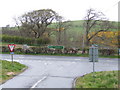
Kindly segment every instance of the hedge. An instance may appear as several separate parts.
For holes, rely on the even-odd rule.
[[[115,49],[99,49],[99,53],[102,55],[112,55],[117,54],[117,50]]]
[[[17,36],[3,35],[2,36],[2,42],[12,43],[21,44],[35,45],[39,45],[46,44],[50,43],[50,39],[46,38],[37,38],[39,39],[28,38]]]

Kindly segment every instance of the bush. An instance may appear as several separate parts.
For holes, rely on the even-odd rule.
[[[23,49],[21,48],[15,48],[15,52],[19,52],[19,53],[23,52]]]
[[[48,38],[38,38],[37,40],[36,38],[37,45],[47,44],[50,43],[50,39]]]
[[[10,36],[6,35],[2,35],[2,41],[5,42],[11,42],[13,38]]]
[[[116,52],[116,50],[112,49],[100,49],[99,51],[101,55],[114,55]]]
[[[47,44],[50,43],[50,39],[46,38],[37,38],[39,39],[28,38],[17,36],[16,36],[2,35],[2,41],[5,42],[10,43],[23,44],[34,45],[38,44],[37,45]]]
[[[9,48],[6,46],[2,46],[2,52],[9,52]]]

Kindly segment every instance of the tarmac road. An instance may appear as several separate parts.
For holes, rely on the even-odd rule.
[[[4,88],[72,88],[72,86],[73,82],[76,77],[81,76],[85,74],[89,73],[93,71],[93,63],[88,61],[90,60],[86,57],[76,57],[58,56],[46,56],[28,55],[14,55],[14,61],[15,61],[19,62],[28,66],[29,68],[22,73],[17,76],[16,76],[12,79],[9,80],[5,83],[1,85],[3,89]],[[118,70],[118,59],[103,58],[99,58],[99,62],[96,62],[95,65],[95,71],[105,71]],[[11,56],[8,54],[2,54],[0,58],[0,59],[4,60],[8,60],[11,61]]]

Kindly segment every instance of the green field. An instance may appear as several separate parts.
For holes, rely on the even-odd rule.
[[[17,62],[13,62],[13,64],[12,66],[12,62],[3,60],[0,60],[0,65],[2,70],[0,72],[0,83],[4,83],[6,80],[10,79],[20,73],[24,71],[24,70],[28,67],[24,65]]]
[[[83,33],[84,27],[83,26],[84,20],[74,20],[76,21],[71,21],[69,22],[71,26],[70,27],[68,30],[72,32],[78,32]],[[112,21],[109,22],[113,22],[112,23],[115,27],[114,27],[110,30],[115,31],[118,30],[115,28],[118,27],[118,22]],[[55,25],[57,24],[54,23],[48,26],[50,28],[55,28],[56,26]],[[10,27],[9,31],[10,30],[18,30],[18,28],[16,27]],[[1,27],[0,29],[1,31]]]
[[[67,33],[66,37],[68,41],[68,42],[75,41],[72,43],[76,42],[80,42],[80,41],[85,33],[85,27],[83,27],[84,20],[78,20],[74,21],[70,21],[70,26],[66,31],[66,35]],[[114,22],[110,21],[113,25],[113,26],[115,26],[108,30],[111,31],[118,31],[118,22]],[[52,40],[56,40],[54,39],[57,38],[55,34],[57,33],[55,31],[51,32],[53,33],[51,36]],[[52,24],[48,27],[52,28],[55,28],[55,24]],[[95,29],[90,31],[91,32],[95,32],[95,30],[99,30],[100,29],[98,25],[98,28]],[[63,33],[65,32],[61,32],[63,36],[61,37],[65,38]]]
[[[95,71],[94,76],[93,78],[93,73],[88,74],[84,76],[77,78],[76,82],[76,86],[74,87],[79,88],[118,88],[118,71],[102,71],[100,72],[96,72]]]
[[[84,21],[85,20],[78,20],[74,21],[70,21],[70,24],[71,26],[68,30],[72,32],[76,32],[83,33],[84,29],[83,25]],[[112,31],[117,31],[117,29],[116,29],[118,26],[118,22],[109,21],[115,26],[110,29]],[[53,24],[48,27],[54,27],[56,25],[54,24]]]

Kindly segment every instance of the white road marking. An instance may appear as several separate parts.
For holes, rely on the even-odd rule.
[[[73,59],[76,60],[83,60],[81,59]]]
[[[44,76],[44,77],[35,83],[31,88],[35,88],[38,84],[47,78],[47,76]]]

